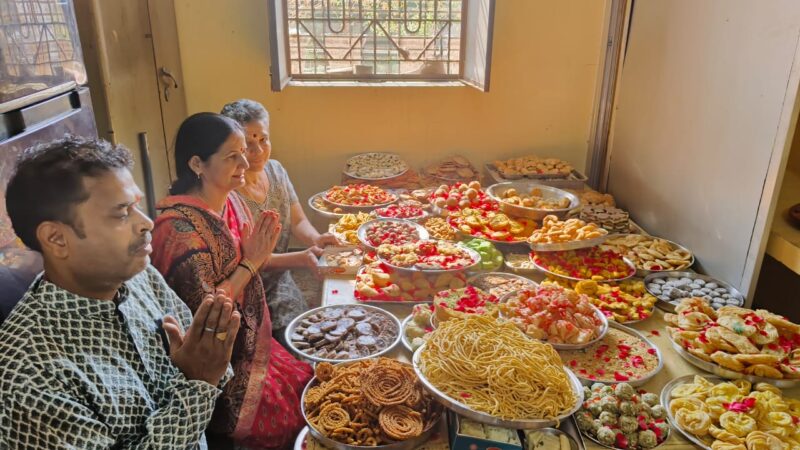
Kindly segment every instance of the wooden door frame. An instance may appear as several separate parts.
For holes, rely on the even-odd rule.
[[[604,30],[602,35],[605,43],[599,66],[597,85],[595,96],[589,143],[585,165],[589,186],[596,190],[605,191],[607,185],[608,171],[608,145],[610,141],[614,116],[613,111],[619,86],[632,10],[633,0],[607,0],[604,18]]]
[[[180,51],[174,0],[147,0],[156,72],[155,75],[160,82],[158,83],[163,127],[166,146],[166,156],[170,174],[170,182],[175,180],[175,171],[173,160],[175,135],[179,126],[187,116],[187,106]],[[178,84],[178,88],[171,88],[168,101],[166,100],[165,89],[170,80],[165,79],[158,70],[165,66],[173,75]]]

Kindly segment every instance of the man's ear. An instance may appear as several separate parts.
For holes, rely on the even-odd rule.
[[[39,224],[36,230],[36,237],[42,249],[42,253],[52,256],[58,259],[65,259],[69,254],[69,248],[65,232],[65,228],[69,226],[60,222],[46,221]]]

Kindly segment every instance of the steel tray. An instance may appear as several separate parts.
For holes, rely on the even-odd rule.
[[[593,305],[590,305],[595,312],[595,314],[601,321],[600,331],[597,337],[586,343],[582,344],[574,344],[552,343],[528,337],[530,339],[549,344],[554,348],[558,350],[579,350],[590,346],[598,342],[604,338],[608,331],[609,326],[609,322],[606,316],[598,308]],[[500,299],[497,305],[501,305],[507,302],[509,298],[517,293],[517,291],[506,294]],[[500,317],[507,320],[511,319],[504,315],[501,309]],[[527,336],[527,334],[523,332]]]
[[[660,401],[666,412],[667,418],[671,426],[687,439],[699,447],[706,450],[712,450],[709,444],[706,443],[694,435],[682,429],[677,423],[673,415],[670,411],[669,404],[671,400],[671,393],[677,386],[692,382],[695,376],[696,375],[687,375],[676,378],[665,385],[661,392]],[[725,380],[719,377],[707,376],[703,377],[713,382],[724,382]]]
[[[313,425],[308,420],[305,409],[305,397],[308,390],[318,384],[318,380],[314,377],[305,387],[302,395],[301,406],[301,411],[306,422],[308,431],[311,436],[329,449],[342,450],[357,450],[366,449],[393,450],[412,450],[416,448],[421,444],[427,442],[432,433],[436,430],[443,415],[443,411],[439,411],[438,417],[430,423],[428,427],[418,436],[414,438],[389,444],[374,446],[356,446],[339,442],[327,437],[315,429]],[[437,407],[437,403],[433,402],[433,407]]]
[[[690,353],[670,338],[670,341],[674,350],[689,363],[700,369],[715,375],[718,377],[730,380],[739,379],[744,379],[754,384],[762,382],[770,384],[780,388],[791,388],[800,384],[800,379],[777,379],[745,374],[724,368],[715,363],[706,361]]]
[[[425,343],[413,354],[412,363],[415,371],[420,381],[428,392],[432,393],[437,400],[447,408],[469,419],[486,424],[515,429],[538,429],[556,426],[558,422],[565,420],[579,409],[583,402],[583,388],[579,380],[568,368],[564,367],[571,384],[572,390],[575,396],[576,402],[569,411],[555,419],[551,420],[542,419],[516,420],[502,419],[473,409],[444,393],[431,384],[424,375],[419,366],[419,360],[421,353],[425,348]]]
[[[659,239],[665,241],[670,245],[677,249],[687,251],[691,256],[689,262],[686,266],[673,270],[649,270],[636,267],[637,272],[636,275],[640,277],[645,277],[648,275],[656,273],[663,273],[673,271],[683,271],[693,266],[695,262],[695,258],[694,253],[687,248],[673,241],[658,237],[652,236],[644,236],[653,239]],[[605,245],[610,246],[615,245],[607,242],[609,240],[630,235],[640,235],[640,233],[616,233],[614,234],[608,235],[604,243],[601,247]]]
[[[540,252],[545,252],[564,251],[584,249],[598,246],[604,243],[608,236],[607,234],[596,238],[573,241],[558,243],[549,243],[545,244],[541,243],[532,243],[527,241],[532,250]]]
[[[429,269],[419,268],[415,266],[407,267],[402,267],[394,265],[379,255],[377,256],[380,261],[389,267],[397,271],[409,273],[414,272],[418,272],[428,274],[457,273],[469,271],[481,263],[481,257],[478,252],[465,246],[460,246],[458,247],[468,253],[472,259],[472,264],[460,268],[452,269]],[[452,243],[448,242],[449,244],[453,245]]]
[[[343,174],[353,179],[369,181],[380,181],[391,180],[401,176],[408,172],[409,168],[408,164],[401,158],[399,154],[391,152],[368,152],[364,153],[361,153],[348,158],[342,171]],[[399,172],[390,176],[382,177],[364,177],[348,172],[348,168],[350,161],[370,155],[395,155],[405,166],[405,168]]]
[[[356,305],[333,305],[323,306],[309,310],[292,320],[286,328],[285,337],[288,349],[300,358],[311,361],[316,363],[321,362],[338,363],[351,362],[378,357],[387,353],[397,346],[401,339],[402,333],[400,321],[391,313],[381,308],[368,305],[354,304]],[[333,359],[323,358],[307,354],[294,346],[290,337],[299,323],[307,317],[321,311],[332,309],[341,309],[343,308],[361,308],[388,317],[396,325],[398,332],[393,341],[384,348],[373,354],[357,358],[349,359]]]
[[[648,288],[648,284],[654,280],[660,278],[679,278],[700,279],[706,282],[711,282],[716,283],[721,287],[725,288],[737,298],[739,302],[736,306],[743,306],[745,302],[745,297],[733,286],[725,282],[709,276],[698,274],[694,272],[676,271],[661,272],[653,273],[644,278],[645,288],[647,292],[656,297],[657,301],[656,306],[665,311],[674,313],[676,305],[668,301],[663,300],[651,292]]]
[[[502,211],[512,216],[529,218],[535,220],[541,220],[548,215],[554,215],[562,219],[572,210],[580,206],[580,199],[575,195],[569,192],[556,188],[531,181],[513,181],[500,183],[489,186],[486,190],[487,195],[494,200],[498,202]],[[541,209],[510,204],[501,199],[501,194],[512,187],[518,191],[530,192],[532,189],[537,188],[541,190],[544,198],[549,199],[559,199],[566,198],[571,202],[567,208],[555,209]]]
[[[532,262],[537,269],[547,274],[558,278],[570,280],[575,281],[584,281],[588,279],[574,277],[558,274],[547,269],[537,264],[533,258],[530,258]],[[629,268],[629,275],[621,278],[601,280],[596,280],[599,282],[617,282],[625,280],[630,278],[634,276],[636,271],[635,267],[631,261],[623,257],[623,260]]]
[[[641,339],[651,348],[655,349],[656,355],[658,362],[657,367],[649,374],[641,379],[624,382],[635,387],[643,385],[649,381],[654,377],[662,370],[664,363],[664,358],[658,346],[644,336],[643,334],[636,330],[612,321],[608,321],[609,328],[614,328],[635,336]],[[576,373],[576,377],[578,377],[584,385],[589,386],[595,383],[612,384],[617,384],[617,381],[608,381],[594,380],[582,377]]]

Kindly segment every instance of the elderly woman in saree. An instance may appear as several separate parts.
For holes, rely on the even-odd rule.
[[[243,127],[247,146],[246,156],[250,166],[245,173],[245,185],[237,189],[237,193],[253,214],[266,210],[275,210],[280,213],[282,229],[274,254],[261,274],[273,323],[273,335],[283,343],[285,327],[297,316],[308,309],[307,302],[293,279],[290,270],[295,269],[306,269],[314,271],[318,269],[317,258],[325,246],[338,244],[337,239],[329,233],[320,234],[312,225],[304,213],[287,172],[280,162],[272,158],[272,146],[270,138],[270,121],[268,112],[259,102],[243,99],[225,105],[222,114],[235,120]],[[292,237],[309,247],[302,251],[288,252],[289,242]]]

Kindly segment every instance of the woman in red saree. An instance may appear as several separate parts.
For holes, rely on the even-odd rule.
[[[211,432],[228,436],[240,445],[256,448],[286,448],[305,424],[300,408],[301,392],[313,374],[310,366],[297,360],[272,337],[270,318],[259,270],[269,259],[280,233],[279,219],[276,213],[268,211],[255,218],[232,191],[243,185],[247,162],[244,155],[246,144],[240,128],[234,121],[214,113],[198,113],[186,119],[178,131],[175,148],[175,165],[178,178],[167,197],[157,205],[161,212],[153,231],[153,263],[184,302],[194,311],[208,290],[224,289],[233,297],[242,316],[242,325],[237,337],[231,362],[235,377],[225,386],[209,426]]]

